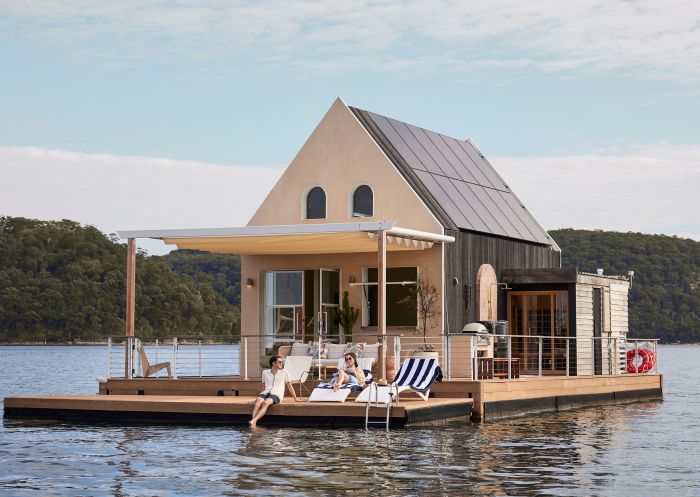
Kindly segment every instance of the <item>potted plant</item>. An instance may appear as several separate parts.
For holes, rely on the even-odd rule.
[[[355,308],[349,304],[349,291],[344,291],[343,296],[342,303],[338,310],[338,322],[343,327],[346,343],[352,342],[353,332],[353,328],[359,316],[359,309]]]
[[[433,318],[437,315],[437,307],[439,299],[438,291],[429,278],[426,272],[419,274],[415,287],[412,290],[412,300],[416,303],[417,309],[417,324],[414,335],[422,338],[422,343],[413,355],[415,357],[423,357],[438,358],[438,353],[433,345],[428,343],[427,338],[432,330],[439,325]]]

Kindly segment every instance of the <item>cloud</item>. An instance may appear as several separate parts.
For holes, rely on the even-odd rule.
[[[282,168],[206,164],[199,162],[143,157],[87,154],[27,147],[0,147],[0,214],[43,219],[71,219],[96,226],[106,233],[129,229],[232,227],[245,225],[281,174]],[[700,147],[660,144],[597,152],[589,155],[550,157],[492,157],[491,162],[546,230],[566,227],[668,234],[700,239],[700,196],[696,193],[700,182]],[[162,242],[141,240],[138,245],[156,254],[169,250]]]
[[[244,226],[281,174],[282,168],[216,165],[198,162],[144,157],[88,154],[28,147],[0,147],[0,214],[42,219],[70,219],[95,226],[109,234],[118,230],[184,228],[231,227]],[[138,245],[154,253],[164,253],[169,249],[161,242],[140,240]]]
[[[461,1],[439,0],[428,2],[417,0],[391,1],[359,0],[355,2],[303,0],[291,2],[280,0],[212,2],[151,0],[123,0],[119,2],[92,2],[84,0],[33,0],[29,2],[5,2],[0,8],[0,18],[6,18],[5,35],[17,40],[37,40],[51,47],[65,46],[94,60],[124,63],[159,57],[200,59],[207,58],[248,57],[268,66],[327,69],[337,72],[364,69],[398,71],[471,70],[478,66],[529,67],[549,72],[565,72],[577,69],[596,71],[629,71],[647,76],[695,81],[700,77],[700,4],[695,0],[637,0],[593,0],[562,2],[558,0],[506,0],[496,3],[486,0]]]
[[[668,234],[700,240],[700,196],[697,191],[700,184],[700,145],[684,146],[664,144],[631,147],[625,150],[600,151],[590,155],[551,157],[493,157],[491,162],[542,225],[547,229],[567,227]]]

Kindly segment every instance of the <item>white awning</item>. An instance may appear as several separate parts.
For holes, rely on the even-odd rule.
[[[445,235],[397,227],[393,221],[373,222],[339,223],[266,226],[253,226],[229,228],[119,231],[118,235],[123,239],[136,238],[147,238],[160,239],[181,249],[193,249],[214,252],[246,255],[259,254],[315,254],[332,253],[377,252],[376,232],[385,231],[387,235],[387,251],[421,250],[432,247],[436,243],[446,243],[453,242],[455,238]]]

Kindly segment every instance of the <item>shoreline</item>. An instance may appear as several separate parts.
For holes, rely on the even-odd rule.
[[[53,342],[49,343],[39,342],[0,342],[0,346],[88,346],[103,345],[107,345],[108,341],[97,341],[95,342],[81,342],[77,343],[67,342]]]

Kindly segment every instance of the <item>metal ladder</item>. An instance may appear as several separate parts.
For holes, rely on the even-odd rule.
[[[373,402],[372,395],[374,392],[374,406],[379,408],[379,392],[377,384],[374,382],[369,385],[369,398],[366,404],[365,417],[365,429],[368,429],[370,424],[375,424],[384,425],[387,432],[389,430],[390,416],[392,406],[394,398],[394,393],[395,385],[391,385],[388,395],[388,402],[381,402],[386,404],[386,416],[384,421],[369,421],[369,412]]]

